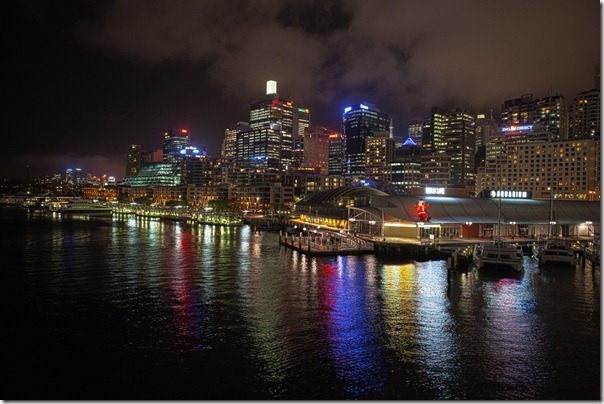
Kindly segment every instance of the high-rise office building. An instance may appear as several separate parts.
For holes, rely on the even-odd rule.
[[[436,155],[445,153],[445,149],[446,141],[445,143],[444,133],[446,125],[446,119],[444,110],[436,106],[432,108],[429,116],[423,119],[422,136],[421,146],[423,155]]]
[[[394,160],[389,164],[391,175],[391,186],[392,192],[396,195],[407,196],[411,195],[411,189],[421,187],[421,149],[410,136],[400,147],[397,147]]]
[[[333,132],[327,128],[314,126],[307,128],[301,138],[302,151],[300,165],[302,167],[316,168],[315,172],[324,175],[328,175],[329,150],[330,144],[330,136]]]
[[[549,95],[535,100],[535,114],[534,123],[541,125],[542,129],[553,134],[555,139],[560,140],[566,137],[566,124],[567,126],[565,101],[562,95],[557,94],[555,95]]]
[[[376,132],[368,136],[365,141],[366,145],[365,149],[366,159],[365,169],[367,178],[369,178],[380,181],[386,181],[391,182],[392,180],[389,163],[393,162],[395,155],[395,140],[391,135],[393,133],[386,131]]]
[[[344,138],[342,133],[332,131],[329,137],[328,171],[328,175],[333,176],[340,176],[344,174],[346,170],[345,157],[345,151]]]
[[[361,103],[345,108],[343,116],[343,132],[345,143],[347,174],[354,177],[364,177],[366,160],[365,149],[365,142],[366,138],[376,132],[384,131],[388,131],[390,126],[390,118],[373,105],[368,103]]]
[[[456,188],[473,187],[475,178],[475,118],[467,111],[463,109],[454,109],[445,114],[446,122],[444,134],[446,154],[450,156],[450,180],[448,187]]]
[[[304,138],[305,130],[310,127],[310,111],[306,108],[299,108],[295,107],[293,111],[292,143],[293,150],[292,151],[292,166],[295,168],[299,168],[303,161],[304,151]]]
[[[445,153],[439,153],[441,154],[421,155],[421,177],[420,181],[422,187],[447,187],[451,180],[451,157]]]
[[[245,122],[239,122],[232,125],[225,129],[225,134],[222,145],[221,150],[221,158],[229,162],[233,162],[236,160],[237,148],[237,133],[242,132],[246,132],[250,130],[249,123]]]
[[[532,125],[535,120],[536,101],[533,98],[533,94],[526,94],[518,98],[504,101],[502,105],[502,126],[508,127],[522,125]]]
[[[423,126],[423,122],[420,120],[414,120],[409,123],[408,130],[408,137],[412,140],[415,145],[420,145],[421,147],[422,142]]]
[[[274,124],[269,127],[263,127],[244,132],[237,132],[237,150],[236,163],[237,167],[265,169],[269,172],[280,173],[284,173],[290,168],[291,162],[291,138],[289,138],[289,144],[285,144],[283,132],[279,124]],[[289,153],[286,152],[289,148]]]
[[[152,162],[152,156],[151,152],[145,149],[140,145],[136,144],[132,144],[127,154],[126,169],[126,177],[138,175],[143,165],[147,164]]]
[[[476,132],[475,140],[477,152],[481,146],[485,146],[494,138],[496,134],[498,129],[498,125],[496,121],[493,117],[491,111],[490,115],[482,114],[477,114],[475,121],[475,134]]]
[[[571,139],[600,139],[601,111],[600,89],[594,89],[578,93],[569,107],[569,126],[568,137]]]
[[[163,136],[163,153],[162,162],[174,162],[179,160],[181,155],[181,150],[190,145],[190,135],[188,129],[169,129],[164,131]]]
[[[276,170],[280,173],[284,172],[291,168],[292,160],[293,107],[293,102],[280,99],[277,89],[277,83],[270,80],[267,84],[267,97],[263,100],[250,105],[250,131],[237,133],[237,164],[255,167],[264,167],[271,170]]]
[[[533,94],[526,94],[518,98],[504,101],[502,105],[502,127],[514,127],[532,125],[539,125],[540,129],[553,134],[555,139],[562,139],[566,137],[567,129],[567,125],[565,101],[563,96],[558,94],[554,95],[549,95],[539,98],[533,98]]]
[[[282,130],[291,138],[293,131],[293,102],[291,101],[280,99],[279,94],[276,93],[277,85],[274,81],[267,82],[267,93],[265,99],[250,105],[250,129],[268,128],[275,124],[280,125]]]

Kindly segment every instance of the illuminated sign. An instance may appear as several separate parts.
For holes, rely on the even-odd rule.
[[[426,187],[425,189],[425,193],[428,195],[445,195],[445,188],[443,187]]]
[[[525,199],[532,199],[532,191],[507,190],[483,190],[483,197],[497,198],[501,197],[502,198]]]
[[[184,155],[188,153],[197,154],[199,154],[199,149],[195,147],[189,146],[185,148],[180,150],[180,154],[182,154]]]
[[[369,107],[363,104],[360,104],[360,108],[363,109],[368,110],[369,108]]]
[[[524,131],[528,131],[533,129],[533,125],[518,125],[520,126],[516,126],[502,127],[502,132]]]
[[[182,128],[181,133],[186,133],[189,131],[185,129],[183,129]]]
[[[351,111],[352,107],[347,107],[344,109],[344,113],[346,113],[350,111]]]

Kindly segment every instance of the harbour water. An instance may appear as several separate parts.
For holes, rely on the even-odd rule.
[[[403,261],[368,255],[341,257],[309,257],[279,245],[276,232],[253,233],[248,226],[234,228],[182,223],[124,215],[96,218],[27,212],[19,209],[0,208],[3,291],[5,314],[3,357],[5,374],[2,392],[6,399],[495,399],[601,399],[600,348],[600,271],[588,267],[539,269],[529,257],[525,257],[525,272],[518,278],[472,271],[448,274],[445,261]]]

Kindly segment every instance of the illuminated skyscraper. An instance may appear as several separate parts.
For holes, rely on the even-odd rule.
[[[343,131],[345,143],[347,174],[351,176],[361,177],[365,177],[365,172],[366,156],[365,145],[366,138],[376,132],[388,131],[390,126],[390,118],[373,105],[368,103],[361,103],[345,108],[343,115]]]
[[[593,89],[578,94],[574,99],[569,109],[569,139],[600,139],[601,112],[600,89]]]
[[[565,101],[563,96],[557,94],[552,96],[550,95],[540,98],[535,101],[535,119],[534,123],[540,125],[544,131],[552,133],[555,139],[560,140],[566,137],[566,124],[567,126]]]
[[[476,117],[475,135],[476,150],[475,165],[476,169],[485,166],[487,145],[496,137],[498,126],[492,115],[492,109],[491,113],[488,117],[486,114],[477,114]]]
[[[446,154],[450,156],[450,180],[447,186],[455,188],[473,187],[475,182],[475,141],[476,137],[475,130],[475,117],[463,109],[455,109],[445,114],[446,120],[446,124],[444,134]]]
[[[170,129],[164,131],[163,136],[163,162],[172,162],[180,160],[181,151],[190,145],[190,141],[189,132],[187,129]]]
[[[376,180],[383,181],[387,181],[391,182],[392,178],[389,164],[394,160],[395,154],[395,141],[393,137],[391,137],[389,132],[383,131],[381,132],[376,132],[366,138],[366,165],[366,177]]]
[[[266,168],[270,170],[276,170],[280,173],[286,171],[291,167],[292,161],[293,108],[293,102],[280,99],[277,93],[277,83],[270,80],[267,84],[267,98],[250,106],[250,132],[237,132],[237,156],[236,160],[238,165]]]
[[[314,126],[306,129],[301,139],[301,143],[303,147],[303,152],[301,155],[301,165],[305,167],[315,167],[319,173],[324,175],[328,175],[329,148],[330,142],[330,136],[333,132],[327,128]]]
[[[328,166],[328,175],[333,176],[340,176],[344,174],[346,170],[345,157],[344,137],[342,133],[332,132],[329,136],[329,143]]]
[[[421,187],[421,149],[410,136],[396,151],[395,159],[389,165],[389,169],[391,173],[391,186],[392,192],[396,195],[411,195],[411,189]]]
[[[237,143],[237,133],[242,132],[246,132],[250,130],[249,124],[246,122],[239,122],[236,124],[234,124],[225,129],[225,136],[223,140],[221,151],[221,157],[226,161],[234,162],[236,159],[237,149],[236,151]]]
[[[250,106],[250,129],[268,128],[272,125],[276,124],[280,125],[282,130],[291,138],[293,131],[293,102],[286,100],[282,100],[276,92],[276,82],[272,82],[272,86],[267,83],[267,91],[275,91],[274,93],[267,93],[267,98],[261,101],[255,103]]]
[[[299,167],[303,161],[304,149],[304,137],[305,131],[310,125],[310,114],[308,108],[294,108],[293,113],[292,142],[292,166],[295,168]]]
[[[132,144],[129,150],[127,155],[126,168],[126,177],[132,176],[136,176],[140,171],[142,166],[152,162],[152,153],[145,149],[140,145]]]
[[[415,145],[420,145],[420,147],[422,143],[423,123],[421,120],[414,120],[410,122],[408,129],[408,137],[412,140]]]
[[[536,102],[533,98],[533,94],[526,94],[518,98],[504,101],[502,108],[502,126],[533,125],[535,118]]]
[[[492,110],[490,117],[485,114],[477,114],[476,117],[475,131],[476,135],[476,141],[475,139],[477,151],[480,146],[486,146],[495,136],[497,132],[498,126],[495,120],[492,115]]]
[[[440,107],[433,107],[430,116],[424,119],[422,147],[422,186],[437,186],[460,187],[473,186],[475,175],[475,155],[476,151],[475,140],[475,118],[463,109],[455,109],[445,113]]]
[[[269,127],[263,127],[245,132],[241,132],[237,133],[237,148],[236,165],[239,167],[264,169],[269,172],[282,173],[286,171],[291,163],[291,141],[289,145],[289,158],[284,158],[283,135],[281,128],[278,124],[274,124]]]

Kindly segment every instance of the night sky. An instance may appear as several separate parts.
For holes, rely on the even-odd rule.
[[[189,128],[194,146],[206,145],[209,155],[218,157],[226,125],[249,119],[249,104],[264,98],[266,80],[277,80],[280,96],[311,110],[312,124],[340,129],[342,109],[351,103],[371,102],[394,119],[396,137],[406,137],[408,121],[424,117],[432,106],[469,108],[472,113],[493,111],[498,118],[503,101],[531,93],[536,97],[559,93],[570,103],[576,94],[595,87],[595,69],[600,60],[600,2],[593,0],[514,0],[314,1],[275,0],[55,1],[10,0],[1,2],[4,36],[5,140],[0,151],[0,178],[26,179],[26,165],[30,165],[31,178],[79,166],[86,172],[124,178],[126,152],[132,143],[152,149],[161,148],[162,131],[171,128]]]

